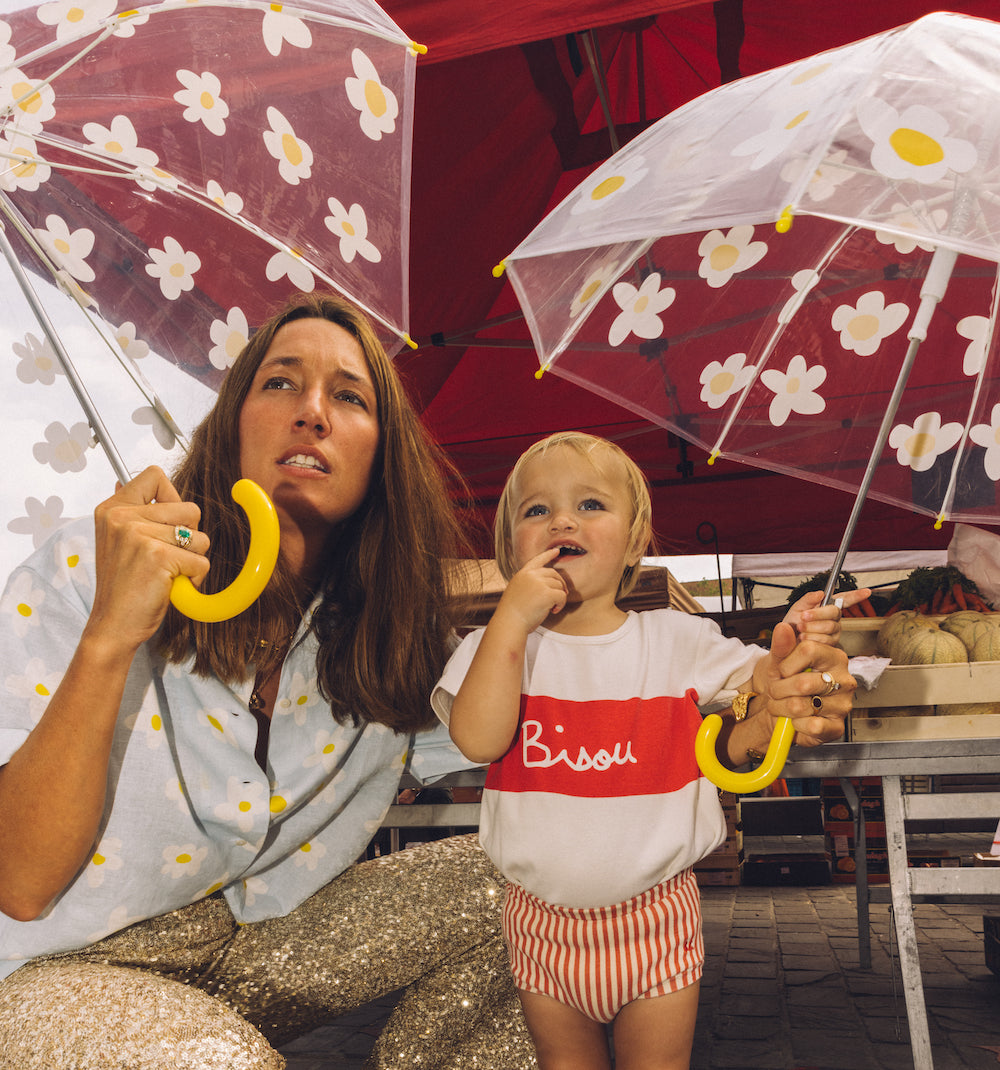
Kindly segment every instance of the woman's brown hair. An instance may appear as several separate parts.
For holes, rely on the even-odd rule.
[[[347,330],[362,347],[377,396],[380,438],[366,500],[332,537],[325,554],[312,626],[318,637],[317,673],[320,689],[339,723],[378,722],[402,733],[433,724],[429,696],[446,659],[447,642],[459,607],[451,592],[456,563],[466,545],[450,500],[446,480],[459,478],[423,428],[392,365],[367,318],[345,300],[329,294],[301,294],[256,331],[223,381],[216,404],[192,436],[191,450],[172,480],[182,498],[197,503],[202,511],[200,528],[210,536],[211,569],[202,589],[211,592],[227,587],[243,565],[250,539],[244,512],[231,501],[231,487],[240,477],[239,415],[257,370],[280,326],[303,317],[323,318]],[[306,607],[300,602],[292,575],[280,560],[265,592],[254,606],[228,622],[202,625],[169,610],[160,647],[171,661],[184,660],[195,646],[195,672],[234,682],[246,678],[250,662],[259,674],[276,669]]]

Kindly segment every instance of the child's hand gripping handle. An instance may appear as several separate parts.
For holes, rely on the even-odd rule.
[[[696,761],[704,776],[722,790],[734,793],[751,793],[769,785],[780,776],[788,756],[796,730],[790,719],[783,717],[778,719],[762,764],[754,771],[741,773],[725,768],[717,757],[716,743],[723,724],[722,718],[715,713],[705,717],[696,737],[695,748]]]
[[[170,596],[171,603],[184,615],[202,622],[218,622],[232,618],[250,606],[262,593],[272,574],[277,560],[279,545],[279,525],[276,511],[269,497],[259,485],[247,479],[240,479],[232,488],[232,497],[246,512],[251,532],[247,558],[241,571],[227,588],[214,594],[204,594],[195,587],[188,576],[180,575],[174,580]]]

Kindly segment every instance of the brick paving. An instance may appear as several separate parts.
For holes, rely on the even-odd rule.
[[[854,886],[829,885],[820,887],[709,887],[702,890],[706,945],[706,963],[691,1070],[913,1070],[899,967],[888,904],[871,904],[872,970],[859,969]],[[1000,1066],[1000,980],[985,964],[982,914],[1000,914],[1000,902],[988,907],[955,901],[915,906],[919,950],[935,1070],[988,1070]],[[391,995],[282,1048],[290,1070],[360,1070],[396,999]]]

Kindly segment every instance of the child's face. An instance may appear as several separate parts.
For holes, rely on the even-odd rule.
[[[633,518],[633,508],[627,489],[623,467],[614,455],[598,452],[596,462],[566,446],[557,446],[527,462],[520,472],[515,490],[511,538],[518,569],[543,551],[558,546],[567,548],[552,564],[566,581],[571,603],[609,595],[613,600],[626,565],[636,564],[640,554],[629,549],[629,531]]]

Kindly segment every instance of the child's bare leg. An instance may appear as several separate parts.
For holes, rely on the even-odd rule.
[[[519,995],[528,1027],[535,1045],[537,1058],[540,1070],[610,1070],[611,1065],[605,1026],[588,1017],[576,1009],[546,995],[520,990]]]
[[[699,984],[695,983],[678,991],[657,997],[636,999],[622,1008],[616,1019],[614,1028],[615,1070],[689,1070],[699,998]]]

